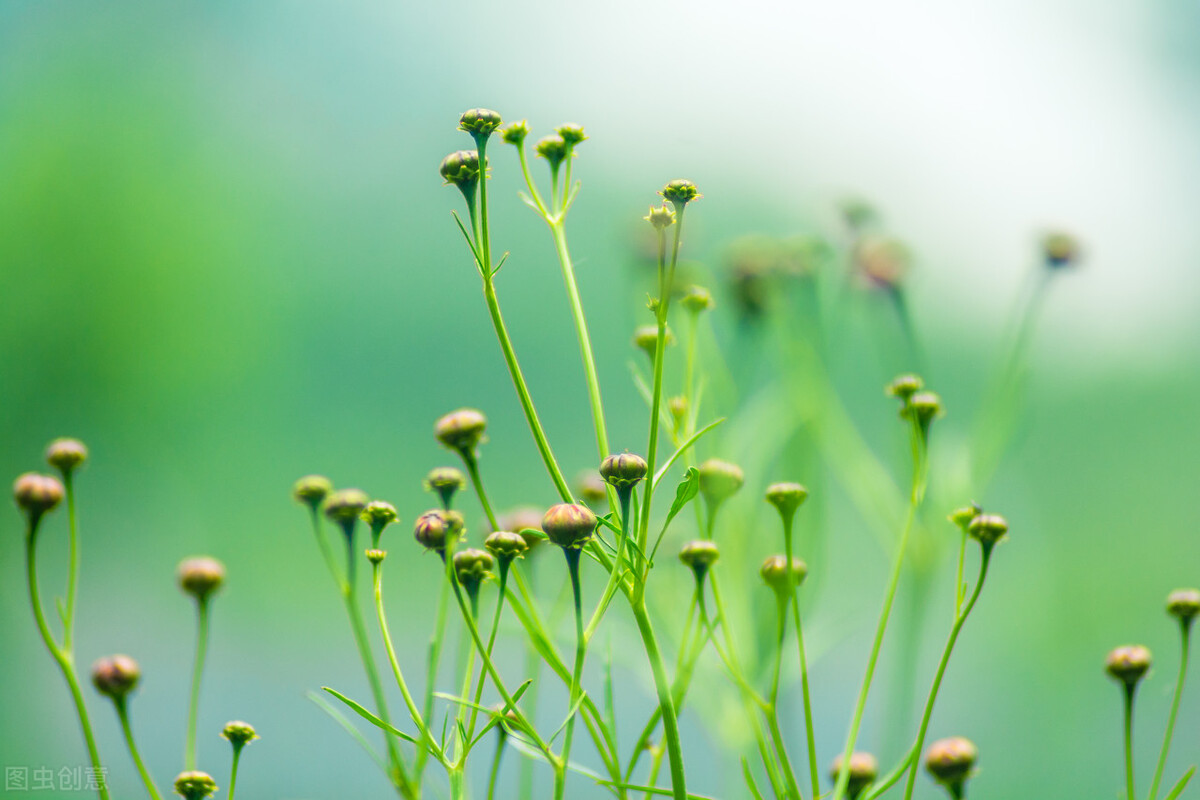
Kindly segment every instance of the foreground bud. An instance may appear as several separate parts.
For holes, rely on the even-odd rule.
[[[484,550],[470,548],[455,553],[453,560],[453,566],[457,580],[471,592],[477,590],[479,585],[486,577],[494,564],[494,560],[491,554]]]
[[[997,542],[1006,536],[1008,529],[1008,523],[1004,517],[994,514],[980,514],[970,521],[967,528],[969,535],[978,540],[982,546],[989,549]]]
[[[567,145],[562,136],[555,134],[544,137],[537,142],[535,149],[537,155],[546,159],[549,163],[552,170],[557,170],[567,155]]]
[[[88,456],[87,448],[81,441],[71,438],[59,438],[50,443],[46,452],[46,459],[49,464],[57,469],[64,475],[70,475],[74,470],[85,462]]]
[[[503,567],[514,559],[523,555],[530,548],[525,539],[518,533],[502,530],[493,532],[485,539],[485,546]]]
[[[441,552],[445,550],[448,538],[451,532],[451,526],[442,510],[431,510],[418,517],[414,525],[414,539],[426,549]]]
[[[521,120],[507,124],[500,130],[501,138],[505,143],[517,146],[522,145],[529,132],[528,124],[526,120]]]
[[[1130,689],[1137,684],[1151,666],[1152,660],[1151,653],[1146,647],[1139,645],[1128,645],[1115,648],[1109,653],[1106,659],[1105,666],[1106,671],[1111,677],[1124,683]]]
[[[729,462],[714,458],[702,463],[698,468],[699,476],[699,490],[711,507],[714,507],[736,493],[744,484],[744,474],[740,467]]]
[[[438,419],[434,428],[435,435],[439,442],[449,449],[454,450],[465,456],[473,453],[478,445],[483,441],[486,428],[486,418],[478,409],[464,408],[445,415]]]
[[[297,480],[293,487],[293,496],[297,501],[307,505],[314,510],[319,507],[321,503],[333,489],[332,482],[326,477],[319,475],[308,475]]]
[[[914,394],[924,388],[924,382],[919,376],[912,374],[905,374],[897,377],[886,387],[886,393],[890,396],[896,397],[906,403]]]
[[[360,513],[360,519],[370,527],[372,533],[373,541],[377,544],[381,533],[389,525],[398,520],[398,514],[393,505],[383,501],[375,500],[367,504]]]
[[[461,471],[453,467],[438,467],[429,472],[423,483],[426,490],[435,492],[439,495],[444,507],[449,508],[455,494],[465,486],[466,479]]]
[[[598,523],[596,516],[586,506],[565,503],[553,506],[547,511],[542,520],[542,528],[551,542],[565,549],[580,549],[588,542]]]
[[[561,137],[568,148],[572,148],[587,139],[583,126],[573,123],[566,123],[556,128],[556,133]]]
[[[459,150],[445,157],[441,163],[439,171],[444,180],[446,185],[453,185],[459,188],[469,204],[475,200],[475,192],[480,176],[480,164],[478,152],[474,150]]]
[[[666,200],[672,204],[677,212],[681,211],[688,202],[702,197],[693,181],[682,179],[677,179],[668,183],[659,193]]]
[[[1167,599],[1167,610],[1170,615],[1176,617],[1185,623],[1189,623],[1200,611],[1200,590],[1194,589],[1181,589],[1171,592]]]
[[[607,456],[600,465],[600,474],[606,482],[619,490],[627,491],[631,489],[646,476],[648,468],[647,462],[640,456],[628,453]]]
[[[807,489],[801,484],[793,482],[781,482],[769,485],[765,494],[766,501],[775,506],[785,521],[790,520],[809,495]]]
[[[963,737],[951,737],[934,742],[927,750],[925,756],[925,767],[933,778],[944,786],[952,797],[960,799],[963,795],[963,786],[978,758],[977,748],[971,741]]]
[[[850,757],[848,770],[849,774],[846,789],[848,800],[854,800],[876,779],[878,772],[878,763],[874,756],[865,752],[853,752]],[[830,767],[830,778],[836,784],[842,772],[842,755],[838,754],[834,759]]]
[[[679,554],[680,561],[693,570],[698,582],[702,582],[709,569],[719,559],[719,552],[715,543],[707,540],[694,540],[684,545]]]
[[[483,108],[477,108],[466,111],[460,118],[459,129],[472,135],[478,145],[485,140],[500,127],[502,120],[498,112]]]
[[[783,594],[788,592],[790,588],[802,584],[807,574],[807,565],[803,560],[794,556],[791,561],[791,568],[789,577],[788,563],[785,555],[775,555],[767,558],[760,568],[760,574],[764,582],[778,593]]]
[[[225,576],[225,567],[221,562],[214,558],[204,556],[185,559],[178,566],[177,574],[179,585],[184,592],[193,596],[200,602],[204,602],[223,583]]]
[[[253,726],[243,721],[230,721],[224,727],[220,735],[231,743],[235,751],[239,751],[248,743],[259,738]]]
[[[102,694],[119,701],[135,688],[140,678],[140,669],[136,661],[127,655],[114,655],[101,658],[94,662],[91,671],[93,685]]]
[[[36,473],[25,473],[16,480],[13,487],[15,503],[35,522],[45,513],[53,509],[64,499],[64,489],[62,483],[56,478]]]
[[[175,792],[187,800],[204,800],[212,795],[218,788],[212,777],[206,773],[198,771],[187,771],[178,775],[174,783]]]

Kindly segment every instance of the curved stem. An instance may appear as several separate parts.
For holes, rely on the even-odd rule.
[[[207,648],[209,622],[207,597],[197,600],[197,634],[190,695],[184,761],[186,770],[194,770],[196,766],[196,735],[200,688]]]
[[[922,717],[912,752],[917,753],[921,752],[936,699],[947,666],[960,631],[974,606],[979,596],[986,578],[992,547],[985,545],[982,552],[979,576],[973,591],[953,626],[939,662]],[[912,795],[918,770],[910,768],[904,794],[904,800],[909,800]]]
[[[152,800],[161,800],[161,796],[137,749],[130,724],[127,706],[127,698],[114,698],[114,702],[124,737],[133,760],[148,793]],[[232,798],[232,783],[231,785],[230,795]]]
[[[1181,619],[1181,659],[1180,666],[1159,758],[1153,779],[1149,795],[1149,800],[1156,800],[1158,789],[1164,769],[1172,739],[1186,674],[1189,652],[1189,644],[1191,619]]]

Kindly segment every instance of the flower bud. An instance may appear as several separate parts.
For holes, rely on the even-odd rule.
[[[575,123],[566,123],[556,128],[556,133],[561,137],[568,148],[572,148],[588,138],[585,134],[583,126]]]
[[[253,726],[243,721],[230,721],[223,728],[220,735],[231,743],[235,751],[239,751],[248,743],[259,738]]]
[[[1167,610],[1170,615],[1176,617],[1185,623],[1189,623],[1200,611],[1200,590],[1194,589],[1179,589],[1170,593],[1167,599]]]
[[[702,463],[698,468],[699,476],[699,490],[704,496],[707,502],[714,507],[737,492],[744,485],[744,474],[740,467],[729,462],[714,458]]]
[[[906,403],[917,392],[924,388],[924,383],[921,377],[913,374],[904,374],[897,377],[886,387],[885,391],[887,395],[895,397]]]
[[[1106,659],[1105,666],[1106,672],[1115,679],[1123,682],[1127,687],[1131,688],[1137,684],[1151,666],[1152,659],[1150,651],[1146,647],[1139,645],[1128,645],[1115,648],[1109,653]]]
[[[948,516],[948,520],[957,526],[964,533],[968,533],[970,522],[982,514],[982,509],[977,503],[973,503],[955,510]]]
[[[180,795],[186,800],[204,800],[212,796],[218,787],[212,777],[206,773],[198,771],[186,771],[178,775],[174,783],[175,792]]]
[[[634,329],[633,344],[645,352],[652,362],[655,360],[658,340],[658,330],[657,325],[645,325]],[[665,344],[669,346],[675,344],[675,338],[670,328],[665,328]]]
[[[352,488],[335,491],[326,497],[323,508],[327,518],[341,526],[344,534],[348,537],[352,537],[358,519],[369,502],[369,497],[361,490]]]
[[[1069,234],[1060,231],[1049,233],[1042,238],[1042,249],[1046,266],[1052,269],[1058,269],[1070,266],[1077,262],[1079,255],[1079,246],[1077,240]]]
[[[455,553],[453,557],[453,566],[457,580],[470,591],[477,589],[494,565],[494,560],[491,554],[484,550],[469,548]]]
[[[586,506],[562,503],[552,506],[543,517],[542,528],[551,542],[565,549],[581,549],[590,538],[598,523],[596,516]]]
[[[439,171],[444,180],[444,185],[454,185],[458,187],[469,203],[473,201],[481,170],[478,152],[474,150],[459,150],[445,157],[441,163]]]
[[[378,565],[386,558],[387,552],[384,550],[376,548],[372,548],[365,551],[365,556],[372,565]]]
[[[775,506],[785,521],[790,520],[808,496],[808,490],[801,484],[793,482],[781,482],[768,485],[765,495],[765,500]]]
[[[502,566],[508,564],[515,558],[522,556],[529,547],[524,537],[517,533],[502,530],[493,532],[485,539],[485,546],[496,558]]]
[[[64,499],[64,487],[57,478],[30,472],[22,475],[14,482],[13,490],[16,503],[35,523],[44,513],[53,509]]]
[[[442,510],[431,510],[418,517],[414,525],[414,539],[426,549],[441,552],[445,550],[451,532],[450,524]]]
[[[667,404],[668,410],[677,425],[681,424],[688,410],[688,401],[685,396],[680,395],[669,398]]]
[[[928,391],[921,391],[912,395],[900,412],[902,418],[915,420],[923,432],[927,432],[930,424],[933,420],[945,414],[941,399],[936,393]]]
[[[586,470],[579,475],[576,484],[576,495],[589,505],[596,505],[603,502],[607,497],[606,483],[599,473],[591,470]]]
[[[521,121],[511,122],[500,129],[502,140],[506,143],[518,146],[522,145],[529,132],[528,124],[526,120],[519,120]]]
[[[702,197],[693,181],[682,179],[677,179],[669,182],[659,193],[666,200],[672,204],[677,212],[681,211],[688,202]]]
[[[430,471],[424,480],[423,485],[426,490],[436,492],[442,501],[444,507],[449,508],[455,494],[465,486],[465,477],[461,471],[453,467],[438,467]]]
[[[962,797],[962,785],[970,775],[972,769],[978,758],[978,750],[972,742],[964,737],[952,737],[935,741],[927,750],[925,756],[925,765],[927,770],[934,779],[946,787],[952,797],[958,798]]]
[[[360,513],[360,519],[371,528],[373,543],[377,544],[383,530],[389,525],[398,520],[398,514],[393,505],[383,501],[375,500],[367,504]]]
[[[484,439],[486,427],[486,418],[479,410],[468,408],[463,408],[445,415],[438,419],[434,428],[435,436],[442,445],[463,455],[471,454]]]
[[[716,544],[707,540],[695,540],[685,544],[679,554],[680,561],[693,570],[697,581],[702,581],[707,572],[720,556]]]
[[[715,304],[711,294],[706,288],[696,285],[692,285],[685,290],[680,298],[680,302],[686,310],[694,314],[699,314],[699,313],[713,308]]]
[[[293,496],[297,501],[306,505],[315,510],[333,489],[331,481],[326,477],[319,475],[308,475],[297,480],[293,487]]]
[[[646,476],[648,468],[647,462],[639,455],[627,453],[609,455],[602,462],[600,466],[600,474],[606,482],[619,490],[627,490],[631,489]]]
[[[481,141],[486,141],[489,136],[500,127],[502,121],[499,113],[490,109],[477,108],[466,111],[460,118],[459,129],[472,135],[478,145]]]
[[[86,461],[88,454],[87,448],[81,441],[71,438],[59,438],[51,442],[46,451],[46,459],[49,464],[57,469],[64,475],[70,475],[75,469]]]
[[[177,571],[178,582],[184,592],[195,597],[198,602],[204,602],[212,592],[219,588],[224,581],[225,575],[225,567],[219,560],[205,556],[185,559],[179,565]]]
[[[98,692],[111,698],[115,701],[120,701],[135,688],[140,678],[140,669],[136,661],[127,655],[114,655],[100,658],[92,666],[91,674],[93,684]]]
[[[1005,518],[999,515],[991,514],[980,514],[971,520],[967,528],[969,535],[978,540],[982,546],[989,548],[1006,536],[1008,529],[1008,524]]]
[[[784,555],[775,555],[767,558],[763,563],[760,569],[760,574],[764,582],[778,593],[785,593],[789,591],[788,561]],[[794,556],[791,561],[791,586],[800,586],[807,575],[807,565],[803,560]]]
[[[522,506],[500,515],[498,519],[499,529],[505,531],[512,531],[521,535],[529,551],[543,542],[543,538],[525,534],[524,531],[529,530],[541,531],[541,524],[544,510],[533,506]]]
[[[648,215],[643,218],[653,226],[656,230],[661,231],[673,224],[675,221],[675,212],[668,208],[665,202],[659,207],[650,206]]]
[[[850,755],[848,770],[849,774],[846,789],[847,796],[850,800],[854,800],[876,779],[878,772],[878,764],[876,758],[869,753],[856,751]],[[838,754],[834,759],[830,767],[830,778],[836,784],[841,774],[842,768],[842,754]]]
[[[553,134],[540,139],[535,146],[535,151],[537,155],[546,159],[553,170],[557,170],[567,154],[567,145],[563,137],[557,134]]]

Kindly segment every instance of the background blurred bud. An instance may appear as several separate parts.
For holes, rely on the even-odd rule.
[[[852,752],[849,762],[849,775],[846,788],[847,796],[850,800],[854,800],[876,779],[878,772],[878,764],[874,756],[867,752]],[[842,754],[838,754],[834,759],[830,767],[830,778],[835,784],[840,777],[842,765]]]
[[[710,309],[714,307],[714,301],[710,291],[702,286],[692,285],[684,289],[680,301],[681,305],[690,312],[696,314]]]
[[[140,678],[140,669],[136,661],[127,655],[113,655],[100,658],[92,664],[91,675],[93,684],[99,692],[115,700],[121,700],[135,688]]]
[[[71,438],[60,438],[51,442],[46,451],[46,461],[65,475],[71,474],[74,470],[85,462],[88,456],[87,448],[81,441]]]
[[[524,534],[523,531],[530,530],[541,531],[541,521],[546,509],[532,506],[522,506],[508,511],[500,515],[497,521],[501,530],[515,532],[522,536],[529,550],[531,550],[543,542],[544,538]]]
[[[442,416],[435,422],[434,431],[437,440],[447,448],[463,453],[472,453],[483,440],[486,429],[486,417],[477,409],[463,408]]]
[[[644,325],[635,329],[633,340],[634,345],[646,353],[652,362],[655,358],[658,339],[658,330],[657,325]],[[667,346],[674,345],[675,338],[669,327],[665,329],[665,341]]]
[[[695,540],[685,544],[679,554],[680,560],[694,572],[698,581],[702,581],[707,572],[719,557],[719,551],[715,543],[707,540]]]
[[[760,576],[767,585],[779,593],[785,593],[790,590],[788,578],[788,563],[785,555],[774,555],[767,558],[763,563],[760,569]],[[807,565],[801,558],[793,557],[791,563],[791,586],[798,586],[802,584],[807,574]]]
[[[972,769],[978,758],[977,748],[971,741],[963,737],[952,737],[936,741],[926,750],[925,761],[926,769],[934,779],[945,786],[954,797],[962,797],[962,785],[970,775]]]
[[[293,495],[296,500],[313,508],[317,508],[324,499],[332,490],[332,482],[327,478],[320,475],[308,475],[297,480],[293,487]]]
[[[561,137],[568,148],[572,148],[587,139],[583,126],[575,123],[566,123],[556,128],[556,133]]]
[[[541,527],[551,542],[565,549],[578,549],[583,547],[590,538],[598,522],[596,516],[586,506],[565,503],[552,506],[544,515]]]
[[[790,519],[807,498],[808,490],[801,484],[793,482],[778,482],[768,486],[765,493],[765,500],[775,506],[784,519]]]
[[[424,480],[423,484],[426,490],[435,492],[439,495],[444,507],[449,507],[455,494],[465,486],[466,479],[461,471],[453,467],[439,467],[431,470]]]
[[[681,423],[688,411],[688,402],[686,397],[681,395],[670,397],[667,403],[668,410],[677,425]]]
[[[630,489],[643,479],[647,475],[648,465],[644,458],[638,455],[629,453],[608,455],[601,463],[599,472],[602,478],[608,483],[618,489]]]
[[[55,508],[64,498],[64,487],[58,479],[32,472],[20,475],[14,483],[13,491],[16,504],[29,515],[31,520],[36,521],[42,514]]]
[[[552,169],[557,169],[565,158],[567,154],[567,146],[562,136],[553,134],[539,140],[535,146],[536,155],[546,159],[549,163]]]
[[[203,556],[188,558],[180,563],[177,570],[177,576],[180,587],[184,592],[192,595],[199,601],[204,601],[208,596],[223,584],[225,576],[225,566],[218,560],[212,557]]]
[[[1169,593],[1166,606],[1169,614],[1176,617],[1185,622],[1190,622],[1200,611],[1200,590],[1194,589],[1179,589]]]
[[[650,223],[652,227],[660,231],[668,227],[674,223],[675,219],[675,213],[664,203],[658,207],[651,206],[647,215],[643,219]]]
[[[702,463],[698,468],[699,476],[699,490],[710,504],[720,503],[737,492],[744,484],[744,475],[742,469],[736,465],[720,459],[712,458]]]
[[[576,483],[576,495],[589,505],[597,505],[605,501],[607,494],[606,483],[597,471],[586,470],[578,476]]]
[[[504,126],[500,131],[502,140],[506,143],[519,146],[523,143],[529,132],[528,124],[526,120],[520,120]]]
[[[869,235],[861,238],[854,249],[853,258],[858,275],[870,286],[886,289],[898,289],[910,267],[911,258],[908,250],[898,239],[875,235]]]
[[[175,792],[187,800],[204,800],[212,795],[218,788],[213,778],[206,773],[198,771],[186,771],[178,775],[174,783]]]
[[[352,488],[335,491],[326,497],[323,508],[326,516],[332,521],[342,526],[344,532],[348,537],[352,535],[353,530],[362,512],[371,500],[362,490]]]
[[[862,198],[850,197],[842,200],[838,205],[838,210],[845,224],[852,234],[856,236],[861,234],[868,229],[876,226],[880,220],[876,209]]]
[[[1072,235],[1059,231],[1046,234],[1042,240],[1042,249],[1045,262],[1047,266],[1053,269],[1065,268],[1077,263],[1079,256],[1079,247],[1078,242]]]
[[[971,522],[982,513],[982,508],[977,504],[973,502],[971,504],[954,510],[947,518],[965,533],[967,533]]]
[[[913,374],[904,374],[897,377],[886,387],[885,391],[887,395],[899,398],[903,402],[907,403],[912,396],[919,391],[924,388],[924,382],[921,377]]]
[[[369,525],[373,533],[381,532],[386,526],[397,521],[399,517],[395,507],[389,503],[378,500],[373,500],[366,505],[360,513],[360,520]]]
[[[260,738],[253,727],[248,723],[241,721],[230,721],[223,728],[220,735],[229,741],[235,750],[239,750],[251,741]]]
[[[1006,536],[1008,529],[1008,523],[1004,517],[994,514],[980,514],[971,520],[967,528],[969,535],[976,539],[985,547],[990,547]]]
[[[1141,679],[1151,666],[1152,660],[1151,653],[1146,647],[1139,645],[1127,645],[1114,648],[1106,658],[1105,667],[1106,671],[1111,677],[1124,683],[1129,687],[1133,686]]]
[[[902,418],[914,419],[921,427],[926,432],[932,421],[944,415],[944,409],[940,396],[930,391],[921,391],[912,395],[900,413]]]

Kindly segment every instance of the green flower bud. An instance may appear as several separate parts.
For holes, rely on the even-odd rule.
[[[494,564],[494,559],[488,551],[472,548],[468,548],[455,553],[453,557],[453,566],[457,580],[472,593],[486,577]]]
[[[376,548],[372,548],[365,551],[365,556],[372,565],[378,565],[386,558],[387,552],[384,550]]]
[[[935,741],[927,750],[925,756],[926,769],[935,780],[944,786],[952,797],[961,799],[964,784],[978,758],[978,750],[971,741],[963,737],[952,737]]]
[[[591,470],[586,470],[580,474],[576,482],[576,495],[589,505],[596,505],[604,502],[607,497],[606,483],[599,473]]]
[[[706,288],[697,285],[693,285],[685,289],[680,300],[683,307],[691,313],[696,314],[713,308],[715,304],[711,294]]]
[[[870,784],[874,782],[878,774],[878,764],[876,758],[869,753],[856,751],[850,755],[848,770],[849,774],[846,789],[848,800],[855,800]],[[834,759],[831,765],[829,774],[832,781],[836,784],[841,774],[843,761],[842,754],[838,754]]]
[[[455,541],[465,535],[465,518],[462,512],[457,510],[444,510],[442,515],[446,521],[449,536]]]
[[[442,510],[431,510],[418,517],[414,525],[414,537],[418,543],[427,549],[439,552],[444,552],[451,533],[451,526]]]
[[[1139,645],[1128,645],[1115,648],[1108,654],[1105,664],[1106,671],[1111,677],[1124,683],[1127,687],[1131,688],[1137,684],[1151,666],[1152,660],[1151,653],[1146,647]]]
[[[478,445],[485,440],[486,418],[478,409],[464,408],[445,415],[438,419],[434,428],[435,435],[439,442],[449,449],[453,450],[465,455],[473,453]]]
[[[485,540],[485,546],[496,558],[501,565],[509,564],[514,559],[523,555],[529,547],[525,539],[518,533],[500,530],[492,532]]]
[[[627,490],[631,489],[646,476],[648,468],[647,462],[640,456],[628,453],[609,455],[602,462],[600,466],[600,474],[606,482],[619,490]]]
[[[970,525],[971,521],[982,514],[982,508],[977,504],[973,502],[967,506],[962,507],[955,510],[948,516],[948,520],[957,526],[963,533],[967,533]]]
[[[907,419],[915,419],[922,431],[927,433],[930,423],[935,419],[945,415],[944,408],[941,399],[936,393],[928,391],[921,391],[912,395],[900,412],[901,417]]]
[[[699,467],[699,490],[709,504],[714,507],[736,493],[744,484],[744,474],[740,467],[729,462],[714,458],[702,463]]]
[[[352,536],[357,522],[361,514],[370,501],[368,496],[360,490],[352,488],[334,491],[324,501],[324,513],[330,520],[340,525],[347,538]]]
[[[710,568],[719,559],[719,552],[715,543],[707,540],[695,540],[685,544],[678,555],[682,563],[691,568],[698,582],[702,581]]]
[[[315,510],[333,489],[331,481],[326,477],[319,475],[308,475],[297,480],[293,487],[293,497],[299,502],[306,505]]]
[[[140,678],[140,668],[136,661],[127,655],[114,655],[100,658],[93,663],[91,670],[92,682],[98,692],[111,698],[115,701],[120,701],[135,688]]]
[[[562,503],[552,506],[543,517],[542,528],[551,542],[565,549],[580,549],[588,542],[598,523],[595,514],[584,505]]]
[[[439,171],[444,180],[444,185],[453,185],[459,188],[469,204],[473,202],[480,177],[481,167],[478,152],[474,150],[459,150],[445,157],[441,163]]]
[[[807,498],[808,490],[801,484],[793,482],[781,482],[768,485],[765,495],[765,500],[775,506],[785,521],[790,520]]]
[[[1076,263],[1079,257],[1079,248],[1078,241],[1072,236],[1061,231],[1048,233],[1042,240],[1042,248],[1045,264],[1052,269],[1058,269],[1071,266]]]
[[[472,135],[478,145],[499,128],[502,122],[500,114],[492,109],[476,108],[467,111],[460,117],[459,129]]]
[[[978,540],[984,548],[989,548],[1006,536],[1008,529],[1008,524],[1005,518],[999,515],[991,514],[980,514],[971,520],[967,528],[969,535]]]
[[[572,123],[566,123],[556,128],[556,133],[561,137],[568,148],[572,148],[588,138],[585,134],[583,126]]]
[[[652,361],[655,359],[658,340],[658,330],[657,325],[645,325],[637,328],[634,333],[633,342],[639,349],[643,350]],[[668,347],[675,343],[675,338],[670,328],[665,328],[665,342]]]
[[[899,399],[906,404],[913,395],[924,388],[924,383],[922,378],[914,374],[904,374],[895,378],[886,388],[886,394]]]
[[[672,204],[677,212],[681,211],[688,202],[702,197],[693,181],[682,179],[677,179],[668,183],[659,193],[666,200]]]
[[[225,567],[219,560],[205,556],[184,559],[179,565],[177,571],[177,576],[180,587],[186,593],[195,597],[198,602],[203,602],[216,590],[223,584],[225,576]]]
[[[506,143],[517,146],[522,145],[529,132],[528,124],[526,120],[522,120],[515,122],[511,122],[500,129],[502,140]]]
[[[377,545],[381,534],[386,527],[399,519],[398,514],[394,506],[383,501],[374,500],[367,504],[360,514],[360,519],[370,527],[372,535],[373,544]]]
[[[677,425],[681,424],[688,411],[688,399],[684,396],[680,395],[669,398],[667,404],[668,410]]]
[[[1170,593],[1167,599],[1167,610],[1170,615],[1176,617],[1185,623],[1190,624],[1191,620],[1200,612],[1200,590],[1194,589],[1179,589]]]
[[[204,800],[214,794],[218,788],[213,778],[206,773],[198,771],[187,771],[178,775],[174,783],[175,792],[187,800]]]
[[[466,480],[462,472],[454,467],[438,467],[430,471],[422,484],[426,490],[436,492],[442,501],[444,507],[449,508],[455,494],[465,486]]]
[[[546,159],[553,170],[557,170],[560,165],[567,155],[567,144],[562,136],[555,134],[541,138],[534,147],[537,155]]]
[[[88,456],[87,448],[81,441],[71,438],[59,438],[51,442],[46,451],[46,459],[49,464],[57,469],[65,476],[70,475],[76,468],[84,463]]]
[[[775,555],[767,558],[763,563],[760,569],[760,574],[763,580],[767,585],[778,593],[785,593],[789,591],[789,578],[788,563],[785,555]],[[800,586],[807,575],[807,565],[803,560],[794,556],[791,561],[791,586]]]
[[[667,207],[665,202],[659,207],[650,206],[648,215],[642,218],[659,231],[663,230],[671,225],[675,222],[675,212]]]
[[[239,751],[247,744],[252,741],[260,738],[253,727],[248,723],[241,721],[230,721],[223,728],[220,735],[230,742],[235,752]]]
[[[903,243],[893,238],[875,235],[869,235],[861,238],[855,248],[853,256],[859,274],[869,286],[881,289],[894,290],[899,289],[911,261],[910,253]]]
[[[26,512],[32,523],[36,522],[45,513],[55,508],[63,499],[65,491],[61,482],[56,478],[31,472],[19,476],[13,486],[14,498],[19,508]]]

